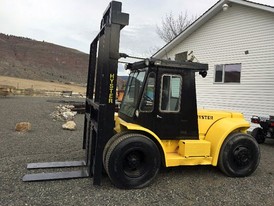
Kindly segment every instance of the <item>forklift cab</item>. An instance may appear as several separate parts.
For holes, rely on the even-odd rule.
[[[195,72],[199,72],[205,78],[208,67],[208,64],[204,64],[189,62],[176,61],[153,59],[148,59],[128,65],[126,69],[130,69],[130,73],[124,97],[119,112],[119,117],[128,123],[132,123],[140,125],[152,131],[161,139],[167,140],[170,139],[199,139],[198,131],[197,108],[195,82]]]

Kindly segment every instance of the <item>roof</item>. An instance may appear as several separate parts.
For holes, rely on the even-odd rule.
[[[208,64],[199,63],[195,62],[189,62],[176,60],[174,61],[161,59],[151,58],[150,59],[146,59],[141,61],[136,62],[127,64],[127,69],[133,70],[137,70],[142,69],[149,66],[149,65],[153,67],[154,66],[158,66],[172,69],[176,68],[177,69],[192,71],[197,72],[206,72],[208,69]]]
[[[257,9],[263,10],[265,11],[274,13],[274,7],[267,5],[262,4],[249,1],[245,0],[220,0],[210,8],[196,20],[190,25],[186,28],[178,35],[154,54],[153,57],[158,58],[160,58],[173,49],[173,48],[179,44],[190,35],[209,20],[210,19],[223,9],[223,5],[226,4],[229,6],[232,2],[233,3]]]

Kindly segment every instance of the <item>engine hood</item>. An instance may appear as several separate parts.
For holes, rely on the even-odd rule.
[[[225,118],[244,118],[242,113],[236,112],[227,111],[217,110],[209,110],[199,109],[198,112],[198,124],[200,137],[202,134],[202,136],[205,135],[208,130],[211,126],[212,125],[219,120]]]

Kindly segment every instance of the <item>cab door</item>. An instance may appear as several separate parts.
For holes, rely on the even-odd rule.
[[[155,121],[154,130],[157,135],[162,139],[198,139],[197,107],[196,104],[195,81],[191,81],[190,73],[180,72],[177,70],[171,70],[159,69],[158,71],[157,80],[158,84],[157,89],[157,98],[158,100],[155,115]]]
[[[155,123],[156,113],[155,113],[157,106],[157,102],[155,96],[157,95],[155,94],[157,86],[156,85],[156,71],[151,71],[153,72],[149,72],[146,81],[142,95],[139,106],[137,114],[136,123],[152,131],[156,130],[155,129]]]

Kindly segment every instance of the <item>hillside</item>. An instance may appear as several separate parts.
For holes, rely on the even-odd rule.
[[[0,75],[4,76],[15,77],[23,79],[27,79],[51,82],[70,83],[74,83],[82,85],[86,85],[87,80],[87,76],[89,56],[88,54],[69,48],[64,47],[50,43],[38,41],[27,38],[8,35],[0,33]],[[119,89],[124,89],[127,76],[118,77],[117,85]]]
[[[8,88],[20,90],[26,90],[45,91],[56,91],[60,92],[65,91],[71,91],[76,93],[80,93],[81,95],[85,95],[86,93],[86,87],[76,85],[66,84],[54,82],[48,82],[35,80],[23,79],[14,77],[0,76],[0,83],[3,85],[0,85],[0,91],[2,87],[3,88]]]
[[[87,79],[88,61],[89,55],[76,50],[60,46],[50,43],[37,41],[26,38],[7,35],[0,33],[0,75],[46,81],[67,82],[86,83]]]

